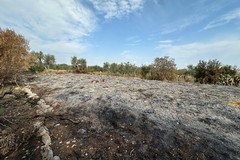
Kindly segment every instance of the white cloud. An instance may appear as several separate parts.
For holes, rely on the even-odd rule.
[[[207,24],[208,25],[204,27],[204,31],[205,30],[221,26],[226,24],[234,20],[240,19],[240,8],[236,9],[232,11],[231,11],[224,15],[220,17],[215,20],[214,20]]]
[[[93,5],[96,10],[104,14],[104,17],[105,19],[118,18],[122,16],[126,15],[132,12],[135,12],[143,8],[144,0],[90,0],[90,1]]]
[[[86,44],[82,43],[83,39],[91,33],[95,31],[97,24],[96,17],[91,10],[87,8],[82,4],[74,0],[57,0],[53,1],[43,0],[36,1],[26,0],[18,0],[12,1],[6,0],[2,0],[0,7],[0,23],[1,27],[6,28],[10,28],[14,29],[18,33],[23,34],[30,42],[30,46],[32,50],[41,50],[49,52],[52,52],[52,54],[63,53],[75,53],[79,52],[83,50],[87,47]],[[58,59],[61,55],[56,55]]]
[[[161,44],[166,44],[173,43],[173,40],[161,40],[157,42]]]
[[[240,53],[239,55],[240,47],[240,39],[227,39],[229,40],[215,41],[204,43],[196,42],[198,43],[192,43],[179,45],[169,44],[162,46],[162,44],[159,44],[156,48],[160,50],[166,55],[171,57],[175,59],[177,64],[179,64],[178,68],[182,68],[185,67],[189,64],[193,64],[196,65],[200,59],[201,60],[217,59],[224,63],[224,64],[237,65],[240,67],[239,65]]]

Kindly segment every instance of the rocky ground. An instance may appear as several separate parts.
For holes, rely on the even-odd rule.
[[[42,99],[54,109],[43,114],[38,114],[37,109],[31,106],[32,115],[28,117],[32,119],[26,126],[32,126],[36,120],[43,119],[45,125],[49,130],[50,136],[52,141],[51,145],[54,155],[58,155],[62,159],[155,159],[240,159],[240,88],[236,87],[209,85],[204,85],[189,83],[179,83],[143,80],[138,78],[125,78],[94,75],[78,74],[50,74],[46,75],[37,75],[34,81],[29,83],[33,91]],[[19,157],[27,159],[41,159],[40,150],[41,142],[37,136],[31,130],[31,137],[26,138],[22,146],[7,154],[8,159]]]

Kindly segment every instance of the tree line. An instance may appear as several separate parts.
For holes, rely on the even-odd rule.
[[[49,69],[56,70],[66,70],[70,72],[81,73],[89,73],[96,72],[108,74],[112,75],[125,76],[129,76],[140,77],[144,79],[155,80],[170,81],[174,81],[179,80],[180,77],[184,81],[192,81],[200,83],[217,84],[230,85],[234,85],[238,86],[240,81],[240,76],[237,67],[232,66],[228,65],[222,65],[222,63],[216,59],[207,61],[200,60],[196,66],[190,65],[185,69],[177,69],[174,59],[166,56],[164,57],[159,57],[155,58],[153,63],[149,65],[144,65],[140,67],[135,65],[128,62],[124,63],[114,63],[104,62],[102,66],[95,65],[93,66],[87,66],[87,60],[83,58],[79,58],[74,55],[71,59],[71,65],[65,64],[57,64],[56,61],[55,56],[51,54],[46,54],[41,51],[29,51],[29,45],[27,40],[23,36],[16,33],[12,30],[8,29],[0,29],[0,84],[11,81],[14,79],[16,80],[17,75],[26,70],[36,73],[42,72]]]

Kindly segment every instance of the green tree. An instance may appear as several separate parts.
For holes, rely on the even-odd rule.
[[[41,65],[43,64],[44,56],[43,52],[42,51],[38,52],[32,51],[31,54],[35,56],[37,60],[37,63]]]
[[[42,51],[39,52],[31,51],[31,55],[33,55],[34,59],[34,61],[32,65],[30,66],[29,71],[34,72],[32,73],[36,73],[44,71],[45,68],[43,64],[44,59],[44,55]]]
[[[71,64],[73,68],[76,67],[78,60],[76,56],[75,56],[71,58]]]
[[[50,54],[46,54],[45,56],[44,54],[44,64],[47,69],[50,69],[51,66],[52,68],[55,63],[55,56]]]
[[[81,70],[86,70],[87,66],[87,62],[86,59],[80,58],[82,59],[78,59],[77,62],[77,63],[80,67],[81,68],[77,68]]]
[[[113,63],[110,65],[110,69],[109,69],[111,73],[112,73],[116,74],[118,71],[118,64],[117,63]]]
[[[105,72],[109,72],[110,67],[110,63],[106,62],[103,64],[103,71]]]
[[[193,65],[188,65],[187,68],[187,74],[195,77],[196,73],[195,68]]]

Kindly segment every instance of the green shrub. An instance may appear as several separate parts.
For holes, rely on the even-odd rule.
[[[42,65],[33,65],[35,66],[31,66],[29,69],[30,72],[35,73],[39,73],[44,71],[45,69],[46,68]]]
[[[207,62],[200,60],[198,64],[195,68],[195,75],[196,81],[201,83],[216,84],[218,81],[221,74],[221,63],[217,60],[210,60]]]
[[[236,67],[233,67],[229,65],[223,66],[221,64],[218,60],[214,59],[216,60],[209,60],[208,62],[204,61],[201,60],[195,68],[194,66],[195,73],[195,77],[197,82],[211,84],[216,84],[231,85],[235,85],[237,82],[236,78],[235,78],[237,71]]]
[[[147,79],[147,75],[149,75],[151,68],[150,66],[142,66],[141,69],[141,77],[145,79]]]

